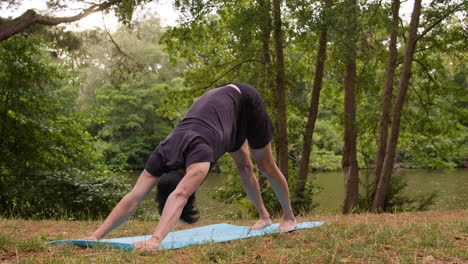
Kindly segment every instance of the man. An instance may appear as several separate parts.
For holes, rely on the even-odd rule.
[[[135,243],[135,248],[140,249],[157,248],[179,219],[189,223],[195,222],[197,212],[194,208],[194,194],[207,176],[211,165],[227,151],[234,161],[240,175],[241,182],[248,196],[254,204],[259,214],[259,220],[250,229],[255,230],[264,228],[272,223],[261,196],[258,181],[255,177],[249,151],[250,146],[256,166],[269,180],[283,210],[283,217],[277,230],[284,231],[293,229],[297,224],[291,206],[288,186],[285,178],[274,162],[270,142],[272,138],[273,125],[265,110],[262,98],[256,89],[249,85],[240,83],[233,83],[210,90],[199,98],[190,108],[182,120],[166,139],[161,142],[151,155],[144,170],[138,179],[134,187],[117,205],[104,222],[87,240],[99,240],[130,217],[153,187],[157,184],[157,199],[161,216],[152,237],[146,241]]]

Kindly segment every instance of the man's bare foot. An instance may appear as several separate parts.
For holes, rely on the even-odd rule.
[[[259,219],[256,224],[251,227],[250,230],[259,230],[271,225],[272,223],[272,222],[269,218],[267,219]]]
[[[293,229],[297,226],[297,222],[296,219],[283,219],[280,224],[275,230],[276,231],[288,231]]]

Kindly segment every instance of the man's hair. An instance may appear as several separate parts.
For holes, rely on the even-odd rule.
[[[176,170],[171,170],[161,176],[158,182],[157,187],[157,192],[155,200],[158,204],[158,210],[161,215],[165,205],[168,197],[175,189],[184,176],[182,173]],[[198,221],[199,219],[198,215],[199,211],[195,210],[194,206],[195,200],[195,194],[192,194],[188,199],[186,204],[183,209],[180,219],[188,224],[192,224]]]

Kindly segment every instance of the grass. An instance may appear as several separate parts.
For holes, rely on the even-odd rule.
[[[68,221],[32,221],[17,219],[0,219],[0,263],[185,263],[300,263],[468,263],[468,211],[459,211],[392,214],[372,215],[368,214],[344,216],[320,216],[300,217],[299,221],[310,221],[325,220],[327,224],[318,228],[221,243],[192,246],[176,250],[149,252],[114,250],[103,247],[84,249],[70,245],[56,246],[46,245],[44,241],[71,238],[79,238],[87,235],[99,225],[99,221],[76,222]],[[155,222],[130,221],[110,234],[114,237],[139,235],[151,233]],[[234,224],[249,225],[254,220],[227,221]],[[191,226],[180,224],[177,229],[191,228]],[[196,224],[197,226],[215,223],[204,221]]]

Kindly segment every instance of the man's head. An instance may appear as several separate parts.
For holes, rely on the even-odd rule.
[[[158,182],[157,187],[157,192],[155,200],[158,204],[158,210],[161,215],[165,205],[168,197],[175,189],[184,176],[184,174],[176,170],[171,170],[161,176]],[[197,216],[199,213],[194,207],[195,198],[195,194],[192,194],[189,198],[186,204],[183,209],[180,219],[185,222],[190,224],[195,223],[200,218]]]

